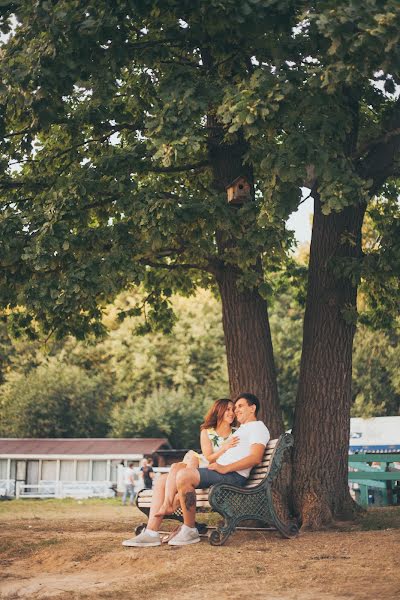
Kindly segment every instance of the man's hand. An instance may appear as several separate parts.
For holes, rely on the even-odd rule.
[[[208,465],[208,469],[215,471],[221,474],[226,474],[228,471],[228,466],[226,465],[221,465],[217,463],[212,463]]]

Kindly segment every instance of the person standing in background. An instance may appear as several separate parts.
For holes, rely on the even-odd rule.
[[[130,505],[133,505],[135,497],[134,482],[134,476],[133,463],[129,463],[129,464],[124,470],[123,484],[124,488],[124,492],[122,498],[122,503],[125,507],[128,494],[130,497]]]
[[[144,486],[147,489],[152,489],[154,474],[153,468],[148,460],[149,459],[144,458],[142,461],[142,465],[140,470],[142,475]]]

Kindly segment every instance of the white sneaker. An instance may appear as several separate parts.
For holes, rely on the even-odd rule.
[[[168,545],[175,546],[180,546],[192,544],[200,542],[200,537],[197,529],[194,529],[182,527],[178,533],[168,542]]]
[[[133,547],[151,547],[160,546],[161,542],[160,535],[155,536],[149,535],[144,529],[140,534],[133,538],[122,542],[122,546]]]

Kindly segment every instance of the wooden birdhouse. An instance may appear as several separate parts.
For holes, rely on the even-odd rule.
[[[238,176],[233,182],[226,186],[228,204],[241,205],[251,200],[251,188],[250,184],[247,179],[243,176]]]

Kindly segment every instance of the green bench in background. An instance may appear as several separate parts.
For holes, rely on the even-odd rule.
[[[362,506],[367,507],[368,501],[369,489],[371,488],[380,490],[383,496],[385,504],[389,505],[393,505],[395,501],[400,502],[400,470],[395,470],[389,465],[392,463],[400,463],[400,454],[357,453],[349,456],[349,467],[352,469],[357,469],[357,471],[350,470],[348,474],[349,482],[356,483],[359,485],[360,493],[359,501]],[[380,463],[379,467],[371,465],[373,463]]]

